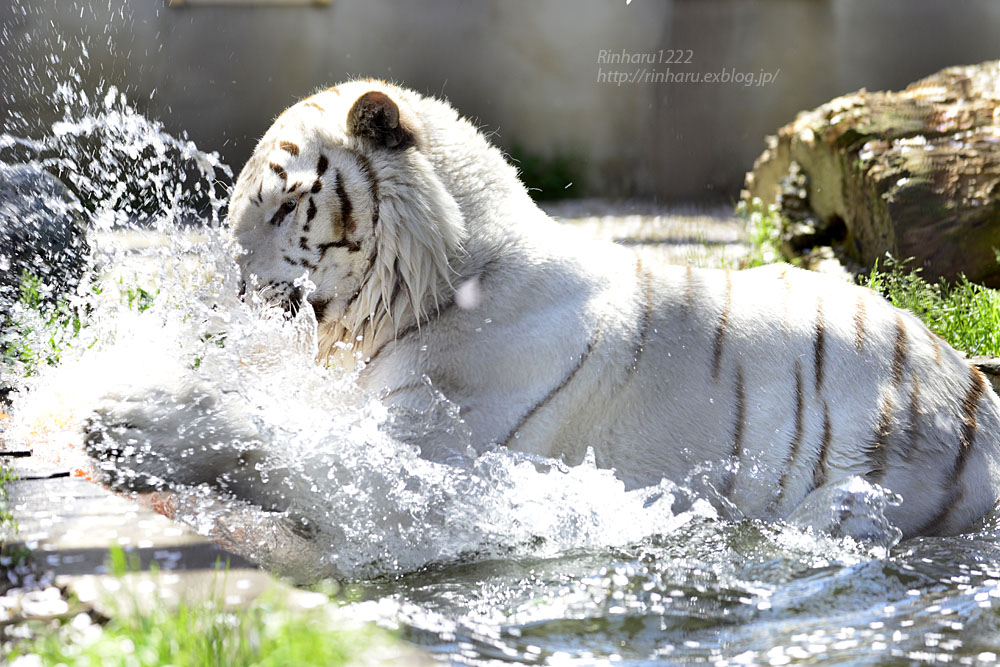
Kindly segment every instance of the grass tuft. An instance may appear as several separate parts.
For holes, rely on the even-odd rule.
[[[877,262],[870,273],[859,277],[858,282],[880,293],[894,305],[914,313],[933,331],[954,347],[972,356],[1000,356],[1000,292],[972,282],[962,275],[952,284],[942,279],[933,284],[920,277],[920,269],[911,269],[907,266],[911,260],[899,261],[887,256],[881,267]]]
[[[56,365],[60,362],[62,353],[71,347],[85,325],[86,308],[72,305],[65,299],[61,298],[55,303],[45,297],[45,287],[38,277],[25,270],[21,278],[19,297],[10,314],[6,316],[0,336],[0,359],[7,368],[14,369],[23,376],[32,376],[42,365]]]
[[[858,283],[880,293],[894,305],[912,312],[932,330],[955,348],[971,356],[987,356],[1000,357],[1000,291],[971,282],[964,275],[950,283],[944,279],[934,282],[924,281],[919,268],[913,269],[909,265],[912,260],[899,261],[887,255],[885,260],[876,264],[869,273],[858,276]],[[781,215],[775,206],[765,208],[758,199],[751,204],[739,202],[735,213],[747,223],[749,252],[741,261],[739,268],[751,268],[783,260],[780,249],[782,224]],[[999,263],[1000,251],[996,251]]]
[[[747,242],[750,251],[740,260],[739,268],[751,268],[777,262],[784,261],[780,248],[783,223],[781,215],[776,205],[765,208],[759,199],[755,199],[751,205],[741,200],[736,206],[735,213],[747,226]]]
[[[6,545],[17,535],[17,526],[10,508],[10,502],[8,484],[18,478],[11,469],[4,458],[0,458],[0,545]],[[5,413],[0,413],[0,426],[6,417]],[[2,573],[4,564],[0,561],[0,573]],[[4,547],[0,546],[0,555]]]
[[[121,611],[101,624],[83,612],[70,619],[54,619],[47,631],[16,645],[10,658],[25,657],[37,664],[62,664],[72,667],[191,665],[226,667],[302,665],[341,665],[358,662],[398,642],[390,633],[371,625],[341,629],[326,609],[292,610],[275,600],[258,600],[246,609],[228,609],[217,597],[198,603],[140,605],[126,600]],[[111,552],[111,569],[119,576],[136,568],[118,547]]]

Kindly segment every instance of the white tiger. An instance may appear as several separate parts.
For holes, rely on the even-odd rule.
[[[680,482],[702,461],[721,462],[715,490],[749,517],[781,518],[834,483],[856,476],[887,487],[904,499],[886,514],[905,534],[956,534],[995,506],[1000,488],[1000,403],[983,376],[908,312],[895,309],[872,291],[783,265],[736,272],[644,264],[626,247],[590,240],[552,220],[533,203],[511,165],[473,126],[444,102],[380,81],[358,79],[318,93],[287,109],[267,132],[238,178],[230,203],[230,225],[243,252],[238,259],[249,286],[298,308],[306,298],[318,320],[321,360],[361,358],[359,382],[393,406],[421,408],[428,400],[424,377],[459,407],[478,452],[500,445],[578,464],[592,447],[598,466],[614,469],[629,488],[655,484],[664,477]],[[446,459],[453,445],[440,431],[418,442],[425,456]],[[306,271],[316,290],[307,294],[297,285]]]

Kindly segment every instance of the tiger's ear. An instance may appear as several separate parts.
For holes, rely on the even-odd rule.
[[[348,113],[347,126],[348,134],[366,139],[378,146],[395,150],[402,150],[414,144],[415,140],[413,132],[402,122],[398,105],[385,93],[378,91],[369,91],[360,97],[353,105]]]

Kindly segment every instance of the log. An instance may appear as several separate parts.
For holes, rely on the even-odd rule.
[[[967,276],[970,280],[1000,287],[1000,266],[993,248],[1000,249],[1000,60],[976,65],[946,68],[897,92],[855,92],[803,113],[766,139],[766,149],[747,176],[743,200],[778,205],[785,217],[794,223],[804,221],[798,246],[817,241],[837,242],[848,259],[870,266],[888,252],[898,259],[914,258],[926,278]]]

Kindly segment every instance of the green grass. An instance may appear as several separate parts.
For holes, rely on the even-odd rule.
[[[19,298],[0,329],[0,363],[7,372],[25,377],[34,376],[43,365],[55,366],[60,363],[65,352],[80,343],[82,331],[87,327],[92,306],[84,299],[73,303],[63,297],[55,301],[45,298],[41,280],[26,270],[21,277]],[[151,309],[160,290],[148,290],[137,284],[127,284],[119,278],[120,300],[130,309],[141,313]],[[95,284],[90,290],[92,296],[100,296],[102,289]]]
[[[923,280],[918,269],[912,270],[907,267],[909,260],[900,262],[889,257],[880,267],[877,263],[868,275],[859,277],[859,283],[881,293],[894,305],[912,311],[932,330],[954,347],[971,355],[1000,356],[1000,292],[969,281],[964,275],[952,284],[943,280],[933,283]]]
[[[276,600],[258,600],[247,609],[229,610],[215,598],[198,603],[183,603],[170,610],[165,604],[145,605],[148,609],[138,613],[122,611],[99,626],[85,619],[50,621],[47,629],[15,647],[9,658],[35,654],[44,665],[135,667],[169,665],[224,666],[341,665],[361,661],[374,650],[392,646],[399,641],[391,634],[370,624],[358,628],[340,629],[325,609],[291,610]],[[134,569],[120,548],[112,550],[112,568],[118,575]],[[126,597],[123,608],[136,609],[145,607]]]
[[[276,604],[258,603],[249,609],[236,612],[226,611],[216,604],[180,605],[173,613],[160,608],[145,614],[119,615],[105,623],[99,630],[90,630],[85,622],[63,622],[25,645],[15,648],[10,659],[23,655],[37,655],[43,665],[91,666],[96,667],[115,665],[126,667],[173,665],[225,666],[342,665],[355,661],[374,646],[389,644],[393,641],[387,633],[372,626],[349,630],[331,629],[328,615],[317,612],[292,612]]]
[[[152,291],[147,290],[140,286],[126,286],[121,278],[119,281],[122,295],[122,299],[126,302],[129,308],[138,312],[144,312],[152,306],[156,296],[160,293],[159,289]]]
[[[8,483],[16,479],[16,475],[11,470],[6,463],[5,459],[0,458],[0,545],[4,545],[10,542],[17,534],[17,526],[9,506],[9,490],[7,487]],[[3,570],[4,564],[0,561],[0,574]],[[0,554],[2,554],[2,547],[0,547]]]
[[[950,283],[943,279],[931,283],[922,278],[920,269],[911,269],[908,265],[911,260],[899,261],[887,256],[886,260],[875,265],[869,273],[858,277],[858,283],[879,292],[894,305],[912,312],[953,347],[971,356],[1000,356],[1000,292],[972,282],[963,276]],[[741,201],[736,208],[736,214],[747,223],[749,252],[740,263],[740,268],[749,268],[784,260],[779,249],[782,224],[781,216],[776,207],[764,208],[758,200],[749,205]]]
[[[510,149],[508,159],[518,170],[521,181],[526,187],[531,197],[536,201],[550,201],[587,196],[587,190],[585,180],[585,160],[581,156],[563,152],[547,156],[529,150],[515,143]]]
[[[738,203],[735,210],[737,216],[747,224],[748,232],[747,242],[749,250],[746,256],[739,262],[739,268],[751,268],[777,262],[784,261],[780,248],[783,223],[781,215],[776,206],[764,207],[759,200],[755,200],[753,204],[748,205],[744,200]]]
[[[85,325],[85,308],[70,305],[66,299],[59,299],[55,304],[44,298],[41,280],[26,270],[21,277],[19,298],[11,314],[7,317],[0,335],[0,358],[6,367],[18,369],[25,377],[35,374],[40,366],[58,364],[64,351],[71,347]]]
[[[2,465],[3,459],[0,459],[0,526],[11,520],[12,516],[9,511],[8,505],[9,499],[9,492],[7,488],[7,484],[17,478],[8,466]]]

